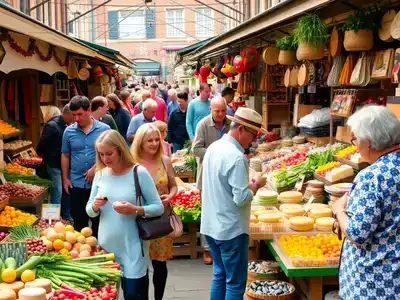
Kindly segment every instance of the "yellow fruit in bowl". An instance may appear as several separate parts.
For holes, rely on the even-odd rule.
[[[67,249],[63,248],[64,249],[59,250],[59,253],[65,256],[66,256],[70,253],[69,252]]]
[[[69,252],[72,248],[72,247],[71,243],[67,242],[64,242],[64,249],[68,250]]]

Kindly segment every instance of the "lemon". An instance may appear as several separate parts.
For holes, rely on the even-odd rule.
[[[21,275],[21,279],[24,283],[29,282],[35,280],[35,272],[34,272],[31,270],[25,270]]]
[[[2,273],[1,276],[2,280],[7,283],[11,283],[15,281],[16,277],[16,272],[15,270],[10,268],[6,268]]]

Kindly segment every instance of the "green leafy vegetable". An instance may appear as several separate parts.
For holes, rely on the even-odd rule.
[[[28,238],[32,238],[39,239],[40,237],[40,230],[28,224],[22,224],[11,227],[10,232],[9,239],[13,240],[14,241],[23,241]]]
[[[373,8],[364,9],[349,17],[348,18],[345,23],[343,27],[343,30],[348,31],[352,31],[352,30],[356,32],[360,30],[374,30],[375,28],[379,28],[380,24],[380,9],[377,7]]]

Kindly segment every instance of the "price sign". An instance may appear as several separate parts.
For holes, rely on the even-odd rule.
[[[306,176],[303,175],[299,176],[299,177],[296,182],[295,187],[296,190],[299,191],[302,189],[305,178],[305,177]]]
[[[314,196],[311,196],[307,202],[306,206],[307,205],[309,205],[315,200]]]
[[[41,218],[44,219],[52,220],[56,219],[60,219],[60,209],[61,205],[59,204],[43,204],[42,207]]]
[[[24,151],[20,153],[21,157],[24,158],[30,158],[30,156],[28,152],[29,151]]]

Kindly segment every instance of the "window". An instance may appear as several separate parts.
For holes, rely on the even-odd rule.
[[[256,0],[255,3],[255,15],[258,15],[260,12],[260,5],[261,5],[260,1]]]
[[[146,38],[145,13],[145,10],[132,10],[130,11],[119,11],[119,38],[122,39]]]
[[[196,36],[199,37],[209,37],[214,36],[214,21],[212,18],[212,10],[209,8],[197,8],[196,11]]]
[[[166,18],[167,27],[166,36],[169,37],[183,37],[185,36],[184,29],[184,10],[182,9],[171,9],[167,10],[167,20]]]
[[[21,12],[29,15],[29,0],[20,0],[20,10]]]

